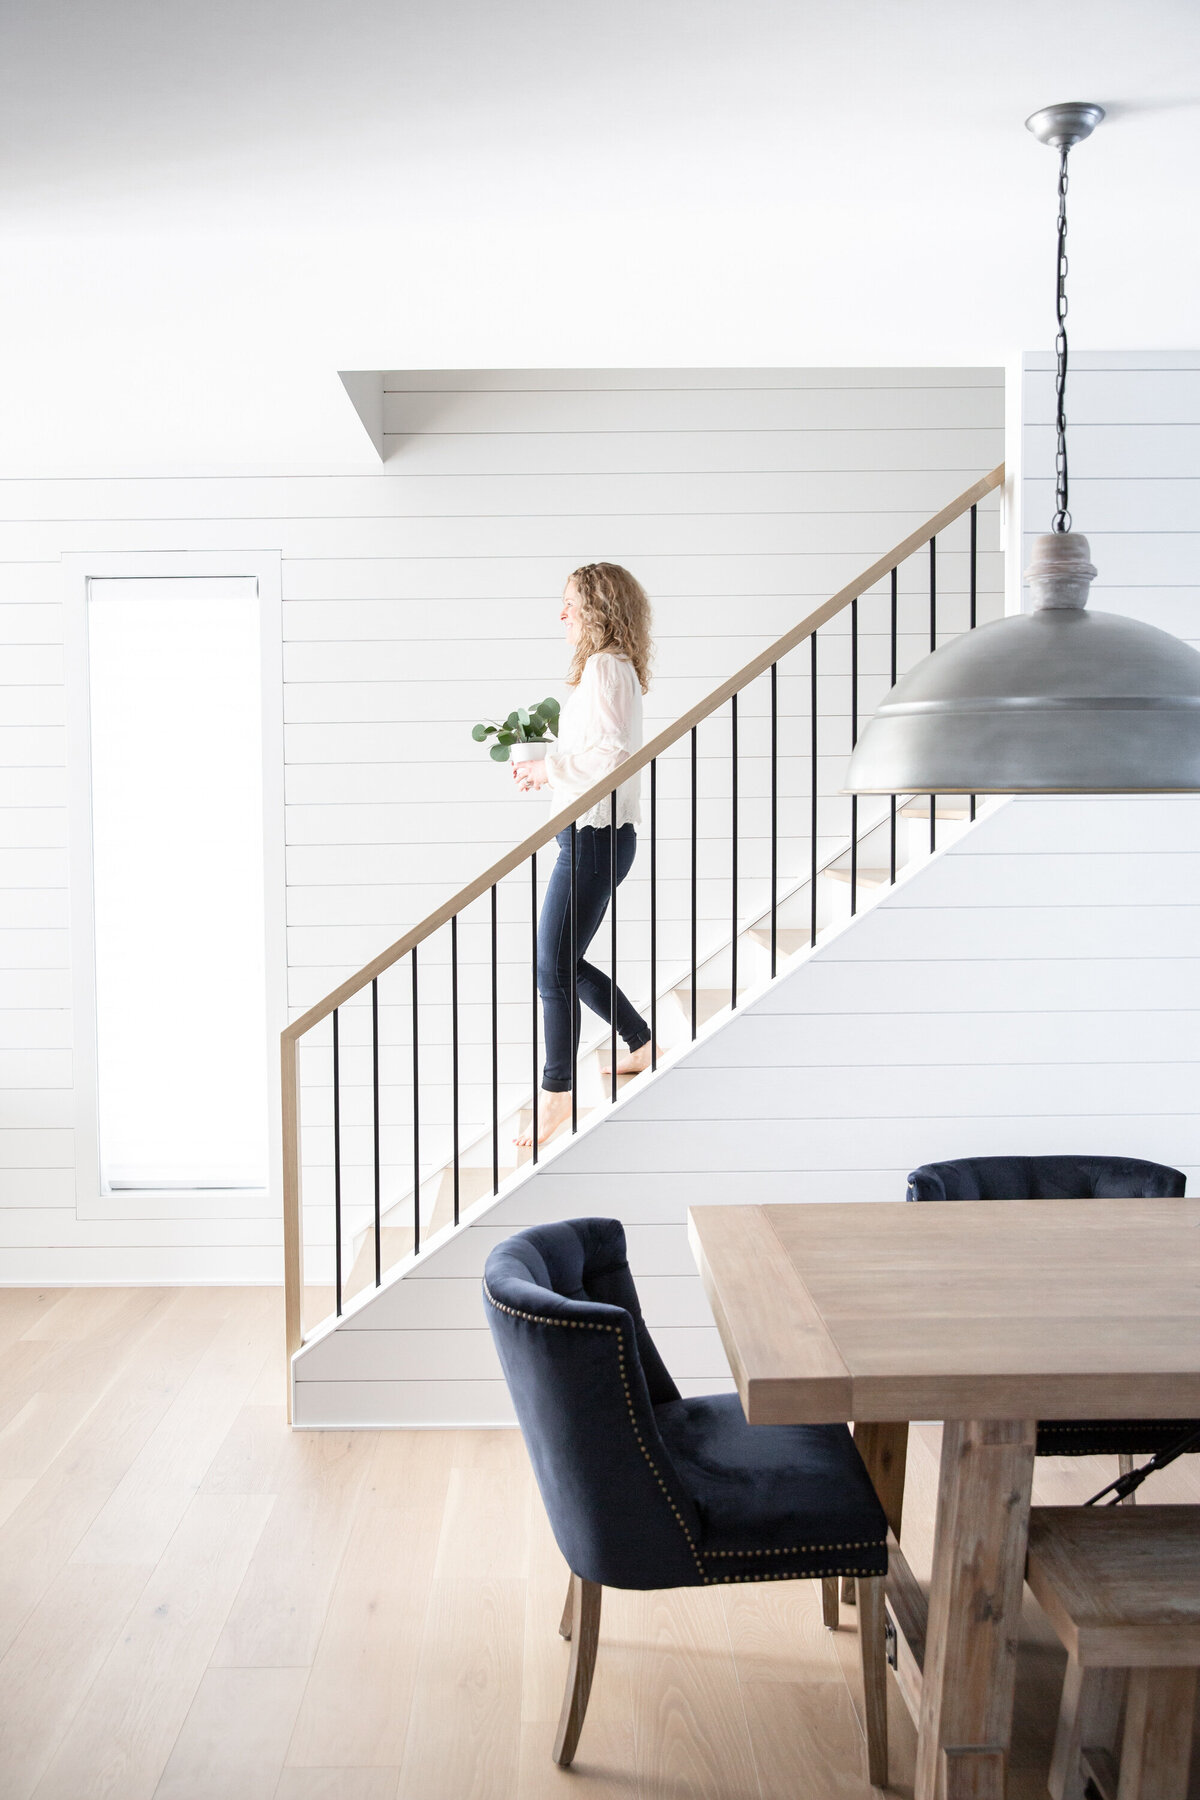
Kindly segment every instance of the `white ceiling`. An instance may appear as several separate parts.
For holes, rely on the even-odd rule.
[[[1099,99],[1111,117],[1071,161],[1072,341],[1080,347],[1190,347],[1200,341],[1200,253],[1194,219],[1200,159],[1200,9],[1195,0],[973,0],[425,0],[8,0],[0,84],[0,291],[4,315],[0,473],[367,465],[372,454],[335,375],[338,367],[990,363],[1051,340],[1055,159],[1022,129],[1026,113],[1059,98]]]

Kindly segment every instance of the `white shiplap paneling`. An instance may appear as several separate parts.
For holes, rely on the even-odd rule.
[[[71,1132],[74,1021],[69,1012],[67,800],[61,556],[137,552],[281,552],[284,602],[290,1004],[309,1005],[528,829],[538,809],[508,803],[504,772],[480,757],[463,728],[481,713],[563,687],[557,596],[571,567],[598,556],[631,561],[656,598],[660,685],[647,704],[649,722],[665,722],[1002,457],[1003,389],[999,370],[690,371],[395,372],[387,381],[388,460],[382,470],[299,477],[174,475],[123,479],[13,480],[0,484],[0,1129],[13,1135],[0,1164],[2,1273],[10,1281],[271,1280],[279,1278],[277,1223],[208,1196],[179,1201],[167,1216],[129,1198],[123,1219],[74,1221],[72,1167],[40,1167],[44,1131]],[[996,505],[981,513],[981,616],[1001,607]],[[944,545],[942,629],[962,626],[963,544]],[[920,653],[924,602],[917,578],[902,584],[901,660]],[[826,650],[830,714],[845,717],[845,647],[831,633]],[[818,761],[823,792],[839,786],[842,750],[833,743]],[[879,629],[864,618],[864,675],[881,672]],[[806,791],[802,756],[783,774],[784,797]],[[702,749],[718,795],[719,732]],[[682,804],[679,780],[663,767],[665,807]],[[629,886],[631,924],[645,899],[642,880]],[[385,1007],[399,1042],[404,1016]]]
[[[716,1387],[706,1308],[681,1228],[689,1203],[898,1199],[914,1163],[970,1153],[1114,1152],[1172,1162],[1200,1180],[1200,1122],[1194,1104],[1200,1000],[1195,875],[1200,848],[1200,799],[1023,799],[994,813],[591,1134],[579,1140],[406,1280],[385,1290],[345,1322],[339,1336],[398,1334],[405,1345],[367,1357],[317,1340],[298,1362],[297,1418],[313,1424],[359,1421],[406,1423],[508,1417],[497,1373],[481,1378],[477,1277],[489,1247],[517,1226],[591,1211],[624,1218],[648,1320],[667,1342],[671,1327],[689,1326],[695,1338],[671,1343],[689,1385]],[[1072,508],[1100,570],[1093,601],[1200,640],[1200,354],[1091,355],[1076,359],[1070,385]],[[1048,357],[1026,359],[1023,507],[1027,535],[1047,527],[1052,505],[1052,382]],[[471,1378],[440,1382],[439,1347],[444,1336],[451,1363],[472,1351]]]

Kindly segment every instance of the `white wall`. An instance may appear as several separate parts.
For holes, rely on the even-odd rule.
[[[330,456],[367,449],[332,372],[401,356],[412,366],[789,365],[997,364],[1010,346],[1049,341],[1056,160],[1022,126],[1031,108],[1070,93],[1121,103],[1071,162],[1071,315],[1096,343],[1187,342],[1195,329],[1200,243],[1179,216],[1200,164],[1200,121],[1186,73],[1200,64],[1200,10],[1186,0],[1057,0],[1049,30],[1044,0],[967,9],[962,0],[844,6],[805,0],[546,7],[545,0],[398,6],[394,0],[356,0],[352,11],[304,0],[151,9],[141,0],[6,6],[6,127],[0,273],[7,343],[0,462],[4,474],[209,466],[327,471]]]
[[[1067,399],[1071,508],[1074,528],[1088,536],[1098,576],[1091,590],[1095,607],[1135,616],[1197,643],[1200,638],[1200,351],[1099,353],[1082,351],[1072,354]],[[1023,525],[1027,550],[1033,533],[1049,530],[1054,507],[1053,359],[1046,353],[1024,358]]]
[[[1142,1156],[1183,1167],[1192,1187],[1200,1174],[1200,1124],[1195,1107],[1200,1016],[1200,800],[1026,800],[1004,806],[895,891],[546,1169],[298,1359],[295,1416],[299,1424],[481,1422],[510,1416],[479,1300],[479,1279],[488,1249],[521,1224],[592,1213],[622,1218],[649,1324],[685,1392],[727,1386],[727,1368],[686,1243],[686,1206],[704,1202],[902,1200],[907,1172],[920,1162],[964,1155],[1085,1152]]]
[[[697,1393],[728,1384],[726,1365],[685,1240],[686,1206],[703,1202],[901,1199],[907,1171],[920,1162],[964,1155],[1083,1152],[1143,1156],[1183,1168],[1193,1191],[1200,1175],[1200,1055],[1200,798],[1017,800],[997,810],[640,1095],[413,1273],[300,1355],[296,1393],[297,1422],[425,1423],[509,1417],[477,1289],[487,1250],[519,1224],[592,1212],[623,1218],[649,1322],[683,1388]],[[1200,355],[1077,357],[1070,392],[1073,509],[1100,569],[1094,601],[1200,639]],[[1052,389],[1047,358],[1031,358],[1025,386],[1025,526],[1050,520]]]
[[[828,370],[392,375],[386,400],[389,460],[377,475],[7,480],[0,489],[0,1245],[7,1281],[278,1280],[279,1198],[232,1209],[221,1195],[183,1200],[170,1218],[141,1218],[134,1198],[121,1219],[83,1221],[75,1212],[76,1122],[70,992],[69,885],[88,871],[68,870],[61,555],[170,550],[281,551],[284,596],[289,1006],[303,1010],[529,829],[535,812],[507,797],[506,776],[469,742],[467,726],[486,712],[563,687],[557,597],[569,569],[597,556],[630,562],[654,596],[660,656],[648,719],[665,722],[1001,458],[1003,383],[998,370]],[[313,1227],[327,1233],[328,1153],[320,1115],[325,1051],[309,1057]],[[943,559],[943,626],[962,623],[963,549],[948,541]],[[981,519],[983,617],[1001,603],[994,511]],[[385,1052],[402,1052],[408,1031],[403,993],[381,992]],[[361,1023],[347,1010],[350,1086],[361,1085]],[[905,656],[919,650],[923,601],[906,595]],[[799,746],[784,796],[797,802],[807,778]],[[801,743],[804,700],[799,688],[783,700]],[[837,787],[838,754],[832,749],[821,786]],[[878,637],[864,681],[879,685]]]

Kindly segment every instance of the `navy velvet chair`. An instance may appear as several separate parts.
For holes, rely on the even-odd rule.
[[[551,1525],[571,1573],[561,1631],[573,1648],[553,1755],[564,1766],[573,1759],[587,1704],[597,1647],[602,1587],[652,1589],[812,1577],[857,1576],[870,1781],[882,1787],[887,1775],[883,1578],[887,1568],[887,1520],[846,1426],[749,1426],[735,1394],[682,1399],[645,1326],[626,1257],[624,1230],[617,1220],[583,1219],[525,1229],[491,1251],[484,1273],[486,1314]]]
[[[1106,1197],[1119,1198],[1180,1198],[1185,1193],[1185,1176],[1174,1168],[1139,1159],[1098,1156],[974,1157],[924,1165],[910,1173],[906,1198],[912,1201],[953,1201]],[[1042,1421],[1038,1426],[1037,1455],[1117,1454],[1124,1472],[1135,1455],[1152,1454],[1200,1427],[1200,1422],[1165,1420]]]

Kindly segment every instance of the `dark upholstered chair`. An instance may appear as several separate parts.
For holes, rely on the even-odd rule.
[[[620,1222],[583,1218],[524,1230],[490,1252],[483,1281],[487,1316],[551,1525],[572,1574],[561,1630],[572,1644],[567,1686],[553,1755],[564,1766],[573,1759],[587,1704],[597,1646],[602,1586],[651,1589],[811,1577],[859,1577],[860,1635],[871,1782],[882,1787],[887,1777],[883,1580],[887,1568],[886,1517],[846,1426],[749,1426],[735,1394],[682,1399],[644,1325]]]
[[[916,1201],[939,1200],[948,1201],[1075,1198],[1179,1198],[1184,1196],[1185,1176],[1178,1170],[1146,1160],[1103,1156],[992,1156],[926,1164],[910,1173],[906,1198]]]
[[[925,1165],[910,1173],[906,1198],[913,1201],[951,1201],[1104,1197],[1119,1198],[1183,1197],[1186,1177],[1174,1168],[1139,1159],[1098,1156],[975,1157]],[[1043,1455],[1117,1454],[1124,1472],[1135,1455],[1154,1453],[1200,1427],[1200,1422],[1164,1420],[1043,1421],[1038,1426],[1037,1453]]]

